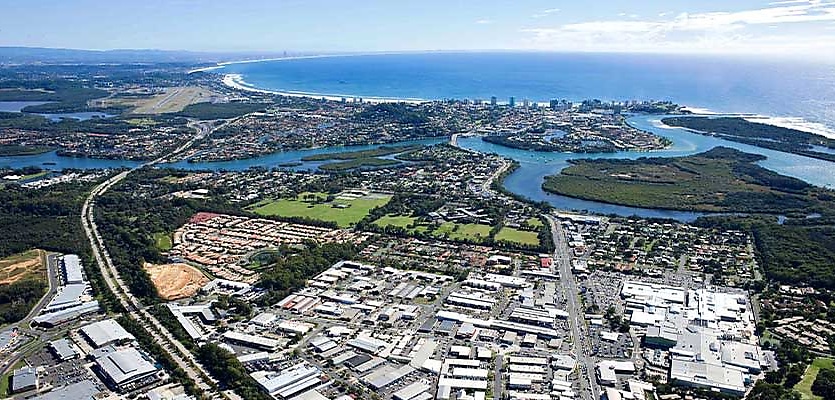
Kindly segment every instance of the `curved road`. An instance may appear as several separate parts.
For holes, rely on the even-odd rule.
[[[96,225],[94,215],[95,199],[122,180],[135,170],[158,163],[182,152],[207,135],[211,130],[210,123],[206,122],[192,125],[198,129],[198,134],[184,144],[168,154],[130,170],[121,172],[95,187],[85,201],[82,208],[82,222],[86,236],[90,243],[96,262],[109,289],[118,299],[123,308],[136,320],[142,324],[146,330],[162,347],[180,368],[186,372],[190,379],[194,381],[200,389],[214,399],[226,397],[215,389],[216,383],[196,360],[192,353],[187,350],[156,318],[144,309],[138,299],[131,294],[112,261]]]

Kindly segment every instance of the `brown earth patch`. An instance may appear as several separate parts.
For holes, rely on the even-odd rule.
[[[44,251],[36,249],[8,257],[4,259],[0,260],[0,285],[4,285],[11,284],[24,279],[35,277],[41,279],[45,278],[45,266],[43,263]]]
[[[182,263],[158,265],[147,263],[143,267],[149,275],[156,288],[159,295],[162,299],[169,300],[175,300],[193,296],[202,287],[209,282],[209,278],[204,275],[200,270],[187,264]]]

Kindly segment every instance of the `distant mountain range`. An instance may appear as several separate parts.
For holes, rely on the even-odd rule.
[[[14,47],[6,47],[0,46],[0,65],[7,64],[48,64],[71,63],[88,64],[109,63],[212,63],[226,61],[268,58],[303,55],[299,53],[269,52],[256,52],[244,53],[230,52],[222,53],[143,49],[91,50],[66,49],[58,48]]]

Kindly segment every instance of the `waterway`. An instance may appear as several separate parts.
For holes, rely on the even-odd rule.
[[[494,153],[519,161],[520,168],[506,178],[505,185],[508,190],[535,201],[544,201],[560,209],[585,211],[603,214],[633,215],[646,218],[668,218],[684,221],[692,221],[703,213],[627,207],[577,199],[547,193],[540,188],[545,176],[558,173],[567,166],[569,160],[583,158],[612,158],[671,157],[684,156],[706,151],[718,146],[725,146],[746,152],[764,155],[768,158],[760,162],[761,166],[782,174],[798,178],[818,186],[835,188],[835,163],[723,140],[715,137],[696,134],[685,129],[668,127],[660,123],[663,116],[638,115],[627,119],[631,126],[670,138],[673,144],[669,149],[650,152],[626,152],[586,154],[536,152],[509,148],[485,142],[479,137],[458,137],[458,145],[463,148],[488,153]],[[239,171],[255,167],[274,168],[281,164],[299,162],[305,156],[330,152],[366,150],[376,148],[381,145],[333,147],[280,152],[252,159],[217,162],[178,162],[161,166],[191,170],[220,170]],[[10,166],[14,168],[29,166],[39,166],[49,169],[77,168],[81,169],[130,167],[137,166],[138,162],[61,157],[53,152],[30,156],[0,157],[0,166]],[[444,139],[426,139],[403,142],[397,144],[433,144],[447,141]],[[292,169],[303,170],[315,169],[324,162],[305,162]]]
[[[81,120],[86,120],[94,118],[106,118],[113,117],[114,115],[98,112],[78,112],[74,113],[33,113],[33,114],[42,116],[54,122],[57,122],[65,118]],[[22,109],[28,106],[32,106],[45,104],[49,102],[35,101],[0,101],[0,112],[22,112]]]
[[[625,152],[586,154],[535,152],[510,148],[486,142],[479,137],[458,137],[458,143],[460,147],[487,153],[496,153],[506,157],[512,158],[520,163],[520,167],[504,180],[505,187],[512,192],[535,201],[544,201],[559,209],[585,211],[603,214],[634,215],[645,218],[668,218],[684,221],[692,221],[705,213],[629,207],[579,199],[548,193],[540,188],[545,176],[556,174],[569,165],[568,161],[572,159],[591,158],[621,158],[636,159],[642,157],[675,157],[691,155],[709,150],[717,146],[723,146],[737,149],[745,152],[764,155],[768,158],[758,163],[762,166],[782,174],[798,178],[815,185],[835,189],[835,164],[829,162],[729,141],[710,136],[701,135],[681,128],[666,127],[660,122],[665,116],[638,115],[628,119],[629,125],[672,139],[673,145],[667,149],[650,152]]]

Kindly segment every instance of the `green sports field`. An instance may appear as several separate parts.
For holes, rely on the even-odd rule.
[[[341,228],[350,227],[364,218],[372,208],[384,205],[390,200],[392,196],[373,194],[354,199],[338,198],[331,202],[320,202],[326,195],[322,193],[316,193],[317,201],[308,201],[304,193],[299,195],[297,199],[282,199],[266,201],[256,204],[252,211],[260,215],[269,216],[302,217],[323,221],[334,222]]]
[[[496,234],[495,239],[497,241],[503,241],[517,243],[525,245],[538,245],[539,241],[538,234],[535,232],[518,230],[516,229],[504,227]]]

